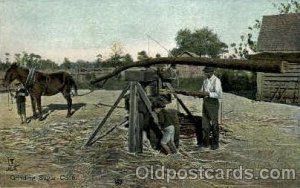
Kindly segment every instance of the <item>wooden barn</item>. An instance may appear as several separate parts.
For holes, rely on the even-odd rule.
[[[263,17],[262,24],[258,39],[257,48],[259,53],[249,57],[252,59],[279,60],[287,62],[286,72],[281,74],[267,73],[257,73],[257,98],[258,100],[291,104],[300,105],[300,13],[295,14],[289,14],[266,16]]]

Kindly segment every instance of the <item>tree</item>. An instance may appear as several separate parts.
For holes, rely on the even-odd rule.
[[[59,68],[59,66],[53,61],[49,59],[41,59],[40,63],[39,61],[40,65],[40,68],[44,70],[46,69],[51,70],[55,70]]]
[[[116,54],[112,56],[106,60],[104,64],[105,66],[109,66],[116,67],[121,66],[122,62],[121,64],[121,56],[117,54]]]
[[[10,53],[5,53],[5,61],[6,63],[10,63],[9,59],[10,57]]]
[[[113,42],[111,49],[110,57],[111,56],[121,56],[124,52],[123,53],[124,49],[123,45],[119,42]]]
[[[60,66],[61,69],[71,69],[72,63],[69,59],[65,57],[63,62]]]
[[[121,61],[123,53],[124,53],[123,50],[124,49],[122,44],[119,42],[114,42],[112,45],[111,49],[110,58],[105,61],[106,66],[110,66],[117,67],[121,65],[122,63],[122,61]]]
[[[15,62],[21,66],[31,68],[35,67],[35,68],[39,69],[43,69],[43,70],[47,69],[51,70],[58,69],[58,65],[56,63],[49,59],[43,59],[40,55],[32,53],[28,54],[28,53],[23,51],[21,54],[19,53],[14,54],[14,58],[15,58],[14,62]]]
[[[21,58],[21,54],[19,53],[15,53],[17,54],[13,54],[15,55],[15,59],[16,63],[17,63],[22,66],[23,66],[25,65],[21,64],[22,60]]]
[[[0,70],[5,71],[6,70],[10,67],[10,63],[6,61],[7,62],[5,62],[0,59]]]
[[[102,58],[103,58],[102,54],[99,53],[96,57],[96,61],[95,62],[96,64],[100,64],[102,62]]]
[[[101,53],[100,53],[96,55],[96,60],[93,62],[91,62],[92,65],[91,66],[95,69],[101,68],[102,67],[103,59],[102,60],[103,57]]]
[[[133,59],[131,55],[127,53],[126,55],[122,57],[123,64],[127,64],[135,62],[133,60]]]
[[[221,41],[220,40],[217,34],[213,33],[214,32],[206,27],[205,28],[199,29],[198,29],[193,32],[189,29],[182,29],[178,31],[176,38],[175,37],[177,47],[173,49],[172,49],[171,53],[173,56],[177,56],[186,51],[192,52],[200,56],[217,57],[221,54],[227,51],[228,46],[223,42]]]
[[[128,63],[133,63],[133,59],[129,53],[128,55],[128,53],[124,55],[124,49],[122,44],[117,42],[114,42],[111,48],[110,58],[109,58],[105,61],[104,61],[102,65],[104,66],[108,66],[108,67],[112,66],[113,67],[117,67],[122,66]]]
[[[22,54],[15,54],[15,58],[16,62],[22,66],[27,67],[27,63],[29,60],[29,56],[27,52],[23,51]]]
[[[41,62],[41,56],[33,53],[30,53],[29,56],[29,61],[27,62],[27,66],[30,67],[34,67],[38,69],[41,69],[40,60]]]
[[[274,2],[273,6],[278,9],[279,13],[281,14],[296,13],[300,13],[300,2],[296,0],[290,0],[289,2],[285,3],[275,4]]]
[[[140,61],[144,60],[149,59],[149,57],[146,52],[146,51],[143,50],[143,51],[138,52],[137,55],[137,59]]]

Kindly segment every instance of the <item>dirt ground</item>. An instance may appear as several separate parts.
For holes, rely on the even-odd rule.
[[[180,143],[179,156],[166,156],[150,148],[146,141],[143,154],[132,154],[127,152],[127,128],[119,127],[89,148],[84,148],[83,146],[99,121],[104,117],[110,107],[96,104],[100,103],[113,104],[121,91],[113,91],[99,90],[87,95],[73,98],[75,112],[71,118],[66,118],[66,103],[61,95],[57,95],[50,97],[43,97],[43,112],[48,115],[44,121],[32,120],[26,125],[21,125],[18,118],[15,105],[8,105],[7,93],[0,94],[0,187],[300,187],[300,139],[300,117],[300,108],[295,106],[254,101],[231,94],[225,93],[222,102],[222,123],[226,131],[221,137],[221,148],[215,151],[209,150],[203,151],[195,147],[195,139],[182,139]],[[237,178],[232,175],[227,178],[203,178],[199,177],[193,178],[182,178],[178,175],[175,179],[166,180],[149,176],[145,178],[137,178],[137,168],[142,166],[154,169],[164,168],[173,169],[178,172],[182,169],[212,169],[222,171],[233,169],[253,170],[254,176],[248,179],[244,176]],[[98,135],[104,134],[114,126],[122,122],[126,114],[124,108],[117,108]],[[295,177],[291,180],[276,178],[257,178],[259,173],[263,168],[273,172],[274,177],[284,169],[294,169]],[[190,97],[180,96],[195,115],[201,115],[201,100]],[[30,102],[27,98],[27,107],[28,117],[32,115]],[[176,103],[172,102],[167,108],[176,108]],[[89,92],[81,90],[79,94]],[[119,106],[125,106],[122,101]],[[14,159],[12,164],[8,159]]]

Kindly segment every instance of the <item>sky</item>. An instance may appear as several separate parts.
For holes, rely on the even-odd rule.
[[[167,52],[164,48],[170,50],[176,46],[175,38],[177,33],[180,29],[187,28],[192,30],[207,27],[217,34],[222,41],[228,44],[240,42],[240,34],[246,34],[248,26],[253,25],[255,19],[261,19],[263,15],[277,14],[277,10],[272,3],[279,3],[285,0],[0,0],[0,58],[4,60],[4,54],[7,52],[11,54],[20,53],[24,51],[41,55],[42,58],[54,60],[58,63],[62,63],[65,56],[73,61],[80,59],[92,61],[96,59],[96,55],[102,54],[104,58],[108,57],[111,51],[112,44],[117,43],[122,46],[124,53],[129,53],[135,58],[138,51],[144,50],[154,57],[157,52],[165,56]],[[146,36],[149,35],[161,44],[161,46]]]

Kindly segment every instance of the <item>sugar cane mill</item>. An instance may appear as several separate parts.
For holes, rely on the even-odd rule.
[[[167,104],[172,102],[172,98],[175,98],[184,110],[186,115],[183,114],[174,109],[169,109],[177,122],[175,126],[175,132],[174,141],[177,148],[179,144],[180,135],[192,135],[196,132],[201,135],[201,116],[194,116],[188,108],[177,95],[178,94],[203,98],[203,92],[198,92],[176,91],[172,85],[172,80],[174,76],[171,69],[159,67],[156,65],[172,65],[181,64],[193,66],[202,66],[252,71],[257,72],[282,73],[285,69],[285,61],[275,61],[264,63],[264,60],[254,60],[220,59],[198,58],[192,58],[161,58],[151,59],[117,68],[113,72],[109,74],[91,81],[91,84],[94,84],[105,81],[125,71],[125,80],[129,82],[125,87],[107,114],[97,126],[93,133],[89,137],[85,145],[86,147],[92,145],[101,138],[96,136],[114,110],[123,98],[125,98],[125,107],[129,114],[128,123],[128,151],[134,153],[138,153],[143,151],[143,136],[142,131],[146,131],[147,137],[150,141],[152,147],[161,151],[160,141],[162,134],[158,124],[157,126],[157,115],[153,110],[153,104],[158,100],[162,100]],[[143,67],[139,69],[130,69],[135,67]],[[150,66],[156,66],[154,68]]]

